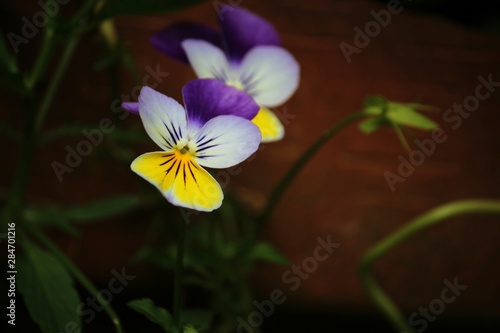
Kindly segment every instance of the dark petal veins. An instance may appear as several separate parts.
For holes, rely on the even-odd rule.
[[[256,76],[255,71],[251,73],[246,75],[245,77],[241,78],[241,82],[244,86],[245,87],[245,91],[252,96],[256,95],[258,91],[256,88],[258,85],[258,79]]]
[[[200,155],[202,156],[197,156],[197,158],[202,158],[200,159],[209,158],[220,156],[218,155]]]
[[[186,163],[183,163],[183,177],[184,185],[184,189],[186,189]]]
[[[165,141],[165,145],[169,148],[172,148],[173,146],[173,144],[166,138],[162,135],[160,133],[160,135],[163,139]]]
[[[179,170],[181,166],[181,162],[180,161],[175,172],[175,177],[177,177]]]
[[[175,166],[179,161],[180,164],[180,161],[176,160],[175,160],[173,164],[166,170],[166,174],[168,174]]]
[[[197,149],[198,147],[197,151],[199,151],[199,148],[203,148],[205,146],[218,138],[219,137],[214,137],[216,138],[209,138],[205,141],[201,143],[200,141],[202,140],[197,140]],[[202,137],[205,138],[205,136]]]
[[[171,138],[176,142],[177,142],[181,139],[177,136],[177,134],[174,129],[173,131],[172,129],[172,132],[169,127],[165,124],[164,125],[168,132]]]
[[[175,156],[170,157],[168,160],[167,160],[164,162],[159,165],[162,166],[168,163],[174,159],[175,159]]]
[[[197,180],[191,168],[192,165],[195,169],[199,169],[196,167],[197,166],[192,163],[194,162],[189,161],[188,167],[192,177],[193,177],[194,180],[196,184],[198,184],[197,181]]]
[[[212,148],[218,146],[217,144],[213,144],[215,145],[206,146],[197,149],[196,153],[199,153],[207,149]]]

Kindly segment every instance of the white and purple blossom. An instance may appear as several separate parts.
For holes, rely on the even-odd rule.
[[[151,39],[153,46],[162,53],[177,60],[190,63],[199,78],[215,78],[244,91],[251,95],[260,107],[259,113],[253,120],[261,130],[264,142],[276,141],[282,138],[284,134],[283,126],[275,114],[269,108],[278,106],[286,102],[297,89],[300,76],[300,67],[294,57],[282,47],[278,33],[268,21],[240,7],[232,7],[224,5],[221,9],[220,21],[221,33],[203,25],[192,23],[180,23],[174,24],[154,34]]]
[[[130,105],[133,112],[137,108],[145,129],[149,136],[163,151],[147,153],[136,158],[131,165],[132,170],[158,188],[165,198],[174,205],[201,211],[211,211],[220,207],[223,199],[223,193],[219,183],[202,167],[217,168],[227,168],[242,162],[257,150],[261,140],[261,132],[251,121],[257,113],[259,108],[252,98],[245,93],[214,79],[198,79],[190,82],[183,87],[184,108],[175,100],[147,87],[142,87],[138,102]]]

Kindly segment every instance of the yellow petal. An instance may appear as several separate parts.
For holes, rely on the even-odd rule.
[[[284,128],[277,116],[270,110],[264,107],[261,107],[258,113],[252,120],[253,123],[258,126],[261,131],[262,135],[262,142],[270,142],[277,141],[282,139],[284,135]]]
[[[211,211],[220,207],[223,199],[223,193],[221,187],[214,178],[195,161],[189,152],[183,153],[177,150],[169,152],[156,152],[143,154],[135,159],[130,166],[132,170],[158,188],[167,199],[170,202],[175,205],[200,211]]]

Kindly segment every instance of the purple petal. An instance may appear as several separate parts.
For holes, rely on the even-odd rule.
[[[134,114],[139,114],[139,103],[137,102],[122,102],[121,105],[122,108]]]
[[[270,22],[247,10],[239,7],[235,7],[227,5],[220,6],[219,15],[220,23],[222,28],[223,36],[225,40],[230,58],[234,61],[239,62],[243,57],[247,51],[256,46],[265,45],[271,45],[280,46],[281,44],[278,33]]]
[[[155,48],[160,52],[176,60],[183,62],[188,63],[187,57],[181,45],[182,41],[186,39],[198,39],[205,40],[221,48],[221,35],[211,28],[201,24],[184,22],[180,22],[171,25],[162,30],[155,32],[151,37],[150,41],[154,48]]]
[[[249,120],[253,119],[259,110],[259,106],[255,102],[252,97],[245,92],[227,84],[217,79],[196,79],[188,83],[184,86],[182,91],[189,124],[189,131],[192,132],[199,130],[207,121],[217,116],[224,115],[233,115],[245,118]]]

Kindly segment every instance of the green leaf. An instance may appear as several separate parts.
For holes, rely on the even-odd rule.
[[[107,0],[104,4],[99,12],[97,19],[102,20],[122,15],[143,15],[161,12],[170,12],[186,8],[197,4],[203,2],[203,0],[144,0],[140,1],[134,0]]]
[[[435,122],[423,115],[419,113],[409,106],[404,104],[390,103],[388,114],[388,118],[400,125],[417,128],[423,130],[431,130],[437,128],[438,126]]]
[[[113,132],[109,134],[109,138],[117,142],[129,144],[134,143],[142,142],[146,142],[148,138],[145,133],[144,128],[137,126],[137,127],[126,129],[127,130],[115,129]]]
[[[49,205],[47,206],[34,206],[26,207],[23,212],[23,218],[25,222],[31,223],[35,223],[57,228],[66,232],[74,236],[79,236],[80,234],[77,228],[70,224],[68,220],[61,210],[58,206]]]
[[[386,125],[386,122],[382,119],[378,117],[373,117],[375,118],[371,118],[367,119],[359,124],[359,129],[365,134],[370,134],[374,132],[380,128],[382,126]]]
[[[272,262],[281,265],[286,266],[291,264],[288,258],[287,258],[276,249],[267,243],[258,243],[251,249],[247,257],[254,260],[262,260]]]
[[[173,317],[166,309],[156,306],[152,300],[147,298],[138,300],[134,300],[127,303],[128,306],[147,317],[151,321],[159,325],[166,333],[175,331],[175,327],[173,323]]]
[[[24,245],[25,253],[19,256],[17,281],[19,289],[22,295],[31,317],[39,326],[43,333],[64,332],[70,327],[75,331],[81,329],[81,316],[78,315],[77,310],[80,303],[79,297],[72,283],[72,279],[65,269],[54,257],[26,241]]]
[[[30,206],[25,208],[23,212],[23,219],[29,223],[35,223],[58,228],[78,237],[79,231],[71,223],[81,223],[97,221],[117,215],[126,213],[139,205],[141,200],[138,197],[130,195],[120,195],[79,205],[71,206],[64,208],[55,205],[37,206]]]
[[[96,124],[69,124],[71,125],[66,125],[47,131],[41,135],[40,142],[43,145],[55,141],[72,137],[77,138],[84,138],[83,130],[89,131],[96,128]],[[116,128],[110,133],[106,135],[106,139],[110,139],[117,142],[131,144],[129,143],[145,142],[147,137],[144,133],[144,129],[139,127],[124,130]],[[0,135],[3,129],[0,126]]]
[[[104,199],[98,200],[81,205],[77,205],[65,209],[64,214],[66,218],[79,222],[85,222],[99,220],[125,213],[133,209],[139,205],[140,201],[139,197],[128,195],[122,195],[118,196],[115,196]]]
[[[366,116],[374,116],[381,121],[377,124],[376,120],[369,119],[360,125],[360,130],[366,133],[371,133],[376,130],[382,125],[387,124],[396,124],[400,126],[412,127],[415,128],[428,131],[437,128],[438,126],[434,121],[423,115],[418,111],[431,111],[437,109],[431,106],[415,103],[405,103],[391,102],[380,96],[376,96],[365,99],[365,107],[363,111]]]
[[[83,137],[82,131],[90,129],[95,128],[96,124],[70,124],[61,126],[51,130],[47,131],[41,135],[40,140],[40,144],[46,144],[52,141],[58,140],[59,139],[63,139],[71,137],[76,137],[78,138]]]

